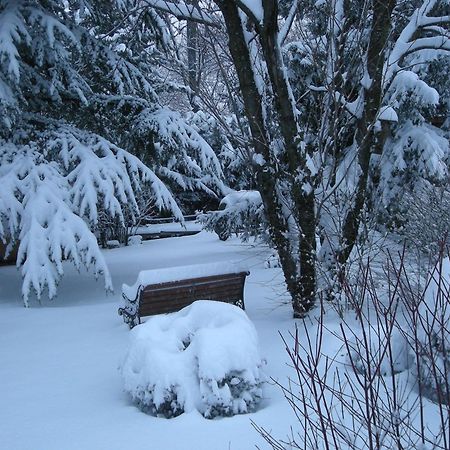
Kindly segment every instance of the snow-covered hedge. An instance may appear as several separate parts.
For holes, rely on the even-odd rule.
[[[129,393],[134,401],[143,411],[169,418],[196,409],[207,418],[245,413],[255,409],[262,396],[263,377],[261,370],[262,360],[259,354],[257,332],[243,310],[225,303],[203,300],[195,302],[177,313],[155,316],[132,330],[130,346],[120,368],[125,384],[125,391]]]

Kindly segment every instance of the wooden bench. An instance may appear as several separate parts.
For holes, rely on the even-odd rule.
[[[168,281],[160,283],[144,284],[138,284],[135,298],[129,299],[125,292],[122,293],[126,305],[118,310],[119,315],[123,316],[124,321],[131,328],[141,323],[141,317],[165,313],[176,312],[197,300],[212,300],[230,303],[245,309],[244,300],[244,285],[248,270],[233,273],[217,274],[174,281]]]

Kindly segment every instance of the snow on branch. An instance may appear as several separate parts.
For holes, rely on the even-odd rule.
[[[439,102],[439,93],[433,88],[428,85],[425,81],[421,80],[415,72],[407,70],[403,70],[398,73],[390,86],[387,96],[387,101],[396,107],[401,100],[404,97],[413,98],[421,104],[424,105],[437,105]]]
[[[23,40],[29,43],[31,39],[26,27],[24,19],[19,9],[20,3],[13,0],[6,3],[0,14],[0,62],[7,62],[7,71],[10,77],[16,81],[19,80],[20,74],[19,53],[17,47]]]
[[[256,26],[262,24],[264,17],[264,13],[263,0],[234,0],[238,6],[247,16],[247,17],[251,19]]]
[[[20,243],[18,251],[17,264],[22,266],[23,285],[22,292],[25,305],[28,306],[29,293],[33,289],[39,299],[46,287],[50,298],[54,297],[59,279],[63,274],[62,260],[70,259],[79,270],[81,265],[93,269],[94,275],[104,274],[106,289],[112,289],[111,279],[103,256],[98,247],[96,238],[89,229],[87,223],[73,212],[68,201],[69,183],[56,163],[47,163],[44,157],[29,146],[18,147],[11,144],[0,146],[0,158],[2,165],[0,180],[2,187],[0,195],[0,218],[9,228],[0,228],[0,237],[12,241],[18,239]]]
[[[218,28],[220,28],[219,24],[213,17],[194,5],[189,5],[183,2],[174,2],[163,0],[144,0],[147,5],[159,11],[171,14],[180,20],[188,20],[207,25]]]
[[[156,206],[172,211],[176,218],[182,218],[182,214],[168,189],[156,175],[136,157],[116,146],[107,140],[97,135],[80,131],[69,127],[60,127],[54,135],[50,145],[51,150],[58,149],[61,158],[68,173],[67,178],[70,184],[70,197],[74,210],[81,216],[96,224],[98,219],[98,211],[99,207],[113,217],[118,217],[123,221],[123,214],[122,205],[126,204],[131,213],[139,213],[135,193],[140,191],[142,184],[146,183],[150,184]]]
[[[138,214],[137,194],[146,184],[150,189],[156,205],[169,210],[182,221],[182,214],[169,191],[159,178],[137,158],[97,135],[65,125],[54,125],[47,123],[46,131],[37,135],[27,134],[25,129],[16,135],[15,142],[0,142],[0,239],[10,244],[19,241],[17,265],[22,267],[23,282],[22,293],[26,306],[31,290],[35,290],[39,299],[46,288],[51,299],[55,294],[58,282],[64,272],[63,261],[69,259],[79,270],[83,265],[97,276],[104,275],[106,289],[113,289],[110,276],[95,236],[91,231],[97,222],[101,211],[124,222],[124,208]]]
[[[448,178],[448,168],[446,162],[450,154],[449,142],[444,133],[437,128],[426,124],[416,125],[408,120],[399,130],[395,139],[388,141],[379,164],[381,171],[380,183],[383,203],[387,205],[395,198],[410,178],[410,174],[414,173],[425,179],[441,182]]]
[[[425,0],[420,7],[415,10],[408,23],[402,31],[397,39],[389,56],[386,67],[385,83],[389,84],[401,69],[400,65],[404,58],[413,53],[423,50],[446,51],[450,51],[450,36],[448,31],[439,26],[450,22],[450,16],[430,17],[428,15],[437,4],[437,0]],[[421,37],[417,37],[418,33],[430,27],[436,25],[434,32],[440,31],[433,36]]]
[[[72,261],[78,270],[83,264],[87,269],[92,268],[96,277],[103,273],[105,280],[105,288],[112,291],[112,283],[106,263],[98,246],[96,238],[89,229],[85,221],[71,210],[66,198],[67,188],[67,182],[55,168],[47,164],[39,164],[34,167],[24,180],[27,191],[22,201],[24,208],[22,218],[18,259],[18,264],[22,264],[22,272],[23,278],[22,293],[26,306],[30,291],[33,287],[39,299],[46,286],[50,298],[55,297],[58,281],[64,272],[62,262],[65,258]]]
[[[13,167],[11,158],[16,152],[16,147],[12,144],[4,144],[0,150],[0,177],[2,189],[0,189],[0,239],[4,242],[11,240],[18,235],[20,224],[20,219],[23,212],[22,202],[17,198],[16,193],[20,191],[21,180],[26,172],[26,166],[24,159],[28,151],[25,150],[19,159],[15,159]]]
[[[55,32],[58,32],[62,36],[64,36],[71,44],[80,49],[80,43],[72,31],[56,17],[51,15],[44,11],[34,8],[29,11],[29,21],[31,26],[40,26],[45,31],[47,39],[47,43],[50,48],[53,49],[57,40],[55,37]]]
[[[283,45],[290,30],[294,21],[298,6],[298,0],[294,0],[290,8],[288,15],[279,32],[278,39],[279,45]]]
[[[200,135],[195,128],[187,124],[180,114],[165,108],[160,108],[156,110],[146,109],[140,114],[135,122],[134,132],[143,139],[154,139],[156,149],[159,153],[160,159],[166,163],[159,170],[161,174],[173,180],[184,189],[200,188],[211,193],[210,188],[217,188],[223,191],[223,175],[219,160],[210,146]]]

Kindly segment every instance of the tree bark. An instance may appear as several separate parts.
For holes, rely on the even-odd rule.
[[[200,108],[198,101],[198,97],[200,85],[199,55],[199,24],[188,19],[186,27],[187,52],[188,74],[188,84],[191,91],[189,95],[189,99],[193,112],[198,112]],[[192,0],[188,3],[198,8],[198,0]]]
[[[316,281],[315,265],[316,261],[316,229],[315,202],[312,176],[307,164],[307,156],[306,149],[301,149],[301,133],[298,127],[295,101],[287,79],[284,63],[278,38],[278,0],[263,0],[264,12],[263,26],[259,33],[260,40],[274,95],[274,103],[278,118],[278,122],[285,146],[284,150],[287,157],[288,172],[290,176],[291,188],[291,197],[293,205],[293,214],[301,235],[298,240],[299,244],[299,255],[300,271],[298,279],[299,287],[293,297],[294,305],[294,314],[302,316],[313,307],[315,301]],[[309,185],[309,189],[305,189],[305,185]]]
[[[370,158],[373,153],[379,152],[379,148],[382,143],[375,128],[377,117],[383,98],[382,85],[386,46],[391,29],[392,13],[396,5],[396,0],[373,0],[373,16],[367,55],[367,72],[371,81],[370,88],[364,88],[364,108],[361,117],[358,121],[355,138],[358,149],[358,161],[361,171],[358,181],[353,205],[347,212],[344,222],[342,234],[342,246],[337,253],[337,261],[341,267],[346,263],[355,244],[358,234],[363,209],[366,202],[370,163]]]
[[[256,84],[253,67],[244,34],[238,8],[233,1],[216,1],[224,16],[229,38],[229,47],[238,76],[245,109],[252,135],[255,151],[264,157],[265,165],[257,167],[257,181],[269,223],[271,237],[278,251],[288,290],[292,298],[294,317],[303,317],[314,305],[316,286],[315,263],[315,210],[314,193],[306,163],[306,156],[300,148],[300,138],[296,121],[295,106],[284,70],[284,65],[278,41],[277,2],[273,0],[264,2],[265,14],[263,27],[258,30],[264,58],[268,68],[270,81],[274,97],[273,102],[276,112],[276,125],[283,139],[287,168],[279,169],[284,163],[276,159],[271,152],[270,134],[263,115],[263,100]],[[290,186],[291,211],[286,212],[279,197],[280,181]],[[288,214],[292,214],[298,229],[295,237],[289,223]],[[304,183],[309,183],[310,189],[303,189]]]

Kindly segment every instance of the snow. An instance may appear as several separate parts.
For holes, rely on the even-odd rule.
[[[0,447],[9,450],[144,450],[150,447],[155,450],[206,450],[251,449],[257,443],[263,447],[263,440],[253,428],[250,419],[270,428],[283,437],[296,422],[280,390],[270,382],[267,387],[258,412],[217,420],[206,420],[195,410],[170,420],[152,417],[139,411],[123,390],[123,382],[118,368],[127,348],[130,331],[116,311],[121,304],[119,285],[133,283],[142,267],[161,268],[182,265],[237,261],[251,269],[245,288],[246,312],[257,329],[263,358],[268,360],[264,371],[276,380],[286,380],[287,368],[284,347],[277,333],[292,327],[291,310],[287,301],[279,269],[263,269],[263,263],[269,253],[268,248],[242,244],[235,238],[222,243],[215,234],[203,232],[194,236],[146,241],[142,245],[102,251],[117,291],[106,296],[102,283],[98,283],[85,271],[78,272],[70,264],[64,263],[65,277],[61,280],[56,300],[42,299],[42,306],[30,297],[31,308],[23,308],[20,296],[21,278],[15,267],[0,267],[0,424]]]
[[[138,235],[133,235],[128,238],[128,245],[131,246],[141,245],[142,243],[142,236]]]
[[[103,275],[106,288],[112,288],[108,270],[91,229],[98,224],[100,212],[117,219],[123,219],[125,209],[133,215],[139,211],[135,194],[148,182],[156,207],[171,210],[178,219],[182,221],[182,214],[169,190],[159,178],[136,157],[99,136],[64,125],[53,127],[49,125],[40,144],[45,146],[47,154],[34,142],[24,145],[17,145],[0,140],[0,179],[2,186],[0,193],[0,239],[20,238],[18,261],[21,266],[24,279],[22,292],[25,306],[32,289],[40,296],[46,288],[52,298],[56,293],[56,287],[64,272],[62,263],[63,259],[70,259],[78,270],[83,264],[86,268],[95,267],[96,276]],[[58,154],[58,158],[51,159],[53,153]]]
[[[263,166],[267,163],[266,162],[264,158],[261,154],[257,153],[254,153],[252,157],[254,163],[259,166]]]
[[[430,275],[424,296],[424,300],[420,307],[420,312],[423,319],[420,336],[425,342],[427,331],[432,330],[440,335],[440,327],[446,328],[450,322],[450,309],[448,305],[448,301],[450,297],[450,259],[447,257],[442,259],[442,265],[435,268]],[[446,343],[445,348],[449,348],[450,344],[450,337],[446,333]]]
[[[16,43],[20,43],[23,37],[26,41],[30,41],[30,37],[25,26],[23,17],[19,11],[19,8],[12,1],[6,6],[8,7],[3,6],[3,10],[0,15],[0,52],[2,59],[8,61],[8,73],[17,80],[20,78],[19,59],[19,55],[16,47]]]
[[[408,343],[405,337],[399,330],[394,328],[390,334],[392,357],[392,367],[387,353],[382,352],[386,336],[372,336],[369,344],[371,353],[374,357],[369,363],[373,370],[378,369],[382,375],[392,375],[392,368],[394,373],[399,373],[404,371],[411,367],[411,361],[412,357],[409,352],[409,348]],[[359,334],[358,337],[353,339],[350,345],[351,351],[351,355],[347,358],[354,364],[357,369],[363,372],[368,363],[366,355],[364,341]]]
[[[244,333],[246,350],[241,349],[241,335],[236,336],[236,356],[247,356],[244,365],[261,358],[268,362],[262,369],[270,381],[265,384],[263,399],[255,412],[207,421],[196,408],[173,419],[150,416],[140,411],[125,392],[119,368],[128,349],[130,331],[116,312],[121,302],[119,291],[106,296],[102,283],[96,283],[92,276],[84,271],[79,272],[70,264],[63,262],[65,274],[58,288],[58,299],[50,301],[43,297],[39,306],[36,298],[30,298],[30,308],[23,308],[20,296],[21,278],[15,267],[0,266],[0,436],[1,448],[7,450],[122,450],[126,449],[183,450],[247,450],[255,447],[266,448],[265,440],[252,427],[251,421],[285,441],[302,428],[277,384],[289,385],[288,377],[295,377],[279,333],[291,344],[289,334],[295,332],[295,323],[299,325],[300,340],[305,344],[305,330],[315,337],[315,312],[308,321],[294,321],[279,268],[264,268],[264,263],[272,252],[264,245],[244,244],[234,238],[222,243],[214,233],[202,232],[193,236],[146,241],[142,245],[102,251],[115,287],[133,283],[141,268],[160,269],[183,265],[211,264],[238,261],[251,271],[245,286],[246,313],[258,334],[260,357],[248,348],[255,335],[248,327]],[[349,386],[358,386],[357,381],[349,366],[339,338],[341,319],[328,307],[321,350],[347,379]],[[207,346],[197,350],[197,355],[208,355],[218,352],[218,345],[226,327],[230,326],[230,333],[236,333],[232,320],[206,330],[210,337],[199,340]],[[176,314],[157,320],[158,330],[176,320],[178,325],[167,330],[165,336],[177,337],[188,320]],[[215,365],[206,365],[207,373],[219,376],[225,368],[240,363],[225,352],[226,357]],[[437,408],[430,402],[425,402],[426,426],[438,426]],[[405,390],[413,405],[417,398],[409,386],[406,372],[402,372]],[[349,324],[356,323],[350,312],[347,316]],[[163,341],[161,348],[171,345],[170,341]],[[209,314],[211,320],[222,320],[222,314],[213,319]],[[329,368],[329,378],[333,379],[334,372]],[[193,322],[198,325],[201,320],[198,316]],[[171,377],[178,376],[169,371]]]
[[[134,299],[140,286],[169,282],[192,278],[197,278],[225,274],[232,274],[247,271],[247,268],[243,267],[239,262],[223,262],[217,263],[200,264],[174,267],[152,270],[147,270],[139,272],[136,282],[131,286],[124,284],[121,291],[130,299]]]
[[[394,109],[389,106],[385,106],[381,108],[379,113],[377,119],[383,121],[398,122],[398,116]]]
[[[242,4],[247,8],[248,8],[259,23],[262,23],[264,12],[262,2],[261,0],[242,0]]]
[[[206,417],[244,413],[255,407],[262,395],[260,386],[262,376],[260,369],[262,362],[259,354],[257,333],[254,326],[242,309],[225,303],[204,300],[198,301],[176,313],[154,316],[132,330],[130,338],[130,346],[121,368],[125,389],[140,406],[170,416],[184,412],[190,412],[195,409]],[[167,407],[168,400],[172,406]],[[244,386],[239,391],[239,385]]]
[[[221,205],[225,205],[229,208],[235,208],[241,210],[246,209],[250,206],[259,207],[262,203],[261,196],[259,191],[245,190],[239,190],[231,193],[225,196],[221,201]]]

